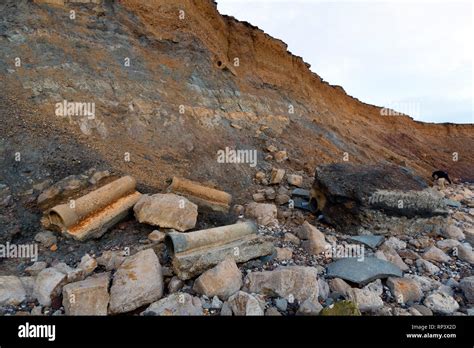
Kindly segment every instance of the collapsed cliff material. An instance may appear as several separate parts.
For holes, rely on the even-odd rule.
[[[185,280],[200,274],[222,261],[227,257],[231,257],[237,262],[245,262],[251,259],[266,255],[272,254],[274,250],[273,243],[266,242],[256,235],[257,226],[252,222],[243,222],[230,225],[203,230],[185,233],[173,232],[168,233],[165,242],[169,251],[173,258],[172,264],[175,272],[180,279]]]
[[[108,229],[126,216],[129,210],[137,202],[141,195],[136,189],[136,183],[135,179],[129,176],[125,176],[108,184],[77,199],[64,204],[57,205],[46,212],[44,224],[46,228],[58,231],[77,240],[84,240],[90,238],[96,238],[102,236]]]
[[[198,205],[199,208],[210,209],[214,211],[228,213],[232,199],[231,195],[223,191],[217,190],[183,178],[173,177],[171,185],[168,188],[168,192],[177,193],[175,194],[181,195],[187,198],[192,202]]]
[[[317,202],[318,208],[329,222],[348,233],[354,234],[360,226],[373,228],[381,222],[383,216],[415,218],[414,217],[427,218],[447,213],[446,206],[440,195],[429,189],[426,183],[419,177],[412,174],[410,170],[406,168],[384,163],[371,165],[355,165],[347,163],[339,163],[317,167],[311,195]]]
[[[369,204],[372,209],[381,209],[387,212],[390,212],[396,215],[401,215],[409,217],[422,216],[429,216],[441,214],[447,214],[446,205],[441,195],[434,190],[427,189],[420,191],[410,191],[406,192],[400,191],[378,190],[369,197]]]

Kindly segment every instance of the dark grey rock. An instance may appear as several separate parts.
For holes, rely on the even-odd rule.
[[[278,309],[282,311],[286,311],[287,309],[288,303],[286,299],[280,298],[278,298],[275,300],[275,304]]]
[[[461,206],[461,203],[455,200],[449,199],[444,199],[445,204],[451,207],[458,208],[462,207]]]
[[[375,235],[363,235],[361,236],[355,236],[350,238],[349,240],[352,241],[364,244],[373,249],[375,249],[381,244],[384,239],[384,237],[383,236]]]
[[[327,266],[327,277],[334,278],[339,278],[359,284],[364,285],[376,279],[391,277],[402,277],[403,273],[397,266],[390,262],[372,257],[367,257],[362,261],[358,261],[361,259],[355,258],[347,258],[341,259],[332,263]]]
[[[310,194],[309,190],[299,188],[295,188],[297,189],[292,190],[292,196],[300,197],[304,198],[309,199]]]
[[[294,199],[293,197],[294,208],[295,208],[308,211],[312,213],[316,213],[317,211],[317,206],[316,208],[315,204],[310,204],[310,202],[304,199],[299,197],[295,197]]]

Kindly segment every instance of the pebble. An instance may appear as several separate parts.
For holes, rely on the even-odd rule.
[[[46,248],[50,248],[51,247],[57,243],[57,238],[55,234],[53,232],[49,231],[38,232],[34,237],[35,241],[39,242],[42,246]]]

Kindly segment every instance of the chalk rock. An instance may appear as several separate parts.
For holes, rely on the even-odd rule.
[[[107,250],[103,252],[101,256],[97,258],[97,263],[100,265],[105,267],[107,271],[110,271],[118,269],[118,268],[123,262],[126,258],[126,254],[125,251],[124,251]]]
[[[164,298],[151,304],[141,315],[148,316],[199,316],[203,315],[203,310],[201,301],[198,297],[194,297],[186,293],[174,293]]]
[[[166,236],[167,235],[163,232],[157,230],[153,230],[148,236],[148,238],[151,242],[155,243],[159,243],[164,241]]]
[[[419,270],[423,272],[425,272],[432,275],[439,272],[440,270],[440,268],[430,262],[423,259],[417,259],[416,261],[416,265]]]
[[[378,293],[367,288],[360,289],[358,288],[351,288],[348,292],[348,296],[353,302],[357,304],[358,307],[361,312],[372,312],[383,307],[384,305],[383,301]]]
[[[266,174],[264,172],[260,171],[258,171],[255,175],[255,179],[259,182],[266,178]]]
[[[457,247],[461,244],[458,240],[452,239],[444,239],[436,242],[436,246],[440,249],[445,252],[449,251],[456,247]]]
[[[462,232],[464,232],[465,238],[467,242],[474,246],[474,228],[467,228]]]
[[[222,308],[223,304],[223,302],[216,296],[215,295],[212,299],[211,304],[211,308],[214,309],[218,309]]]
[[[285,175],[285,170],[283,169],[279,169],[273,168],[271,174],[270,184],[277,184],[281,183]]]
[[[38,299],[38,302],[43,306],[51,306],[51,302],[54,298],[59,296],[61,294],[62,288],[67,282],[67,275],[61,272],[55,268],[46,268],[39,273],[36,279],[33,292],[33,296]]]
[[[171,193],[166,194],[142,195],[139,201],[135,204],[134,208],[135,216],[140,223],[145,223],[156,226],[175,229],[182,232],[194,228],[196,224],[198,213],[198,206],[187,199],[187,198]]]
[[[81,260],[77,268],[84,270],[86,276],[90,275],[96,268],[98,264],[95,258],[91,257],[89,254],[85,254],[81,259]]]
[[[230,297],[227,302],[232,311],[234,315],[239,316],[264,316],[264,302],[255,296],[242,291],[238,291],[238,292]]]
[[[275,198],[275,203],[278,205],[282,205],[290,201],[290,196],[286,194],[277,194]]]
[[[276,193],[275,189],[270,187],[270,188],[265,189],[264,194],[266,199],[270,200],[274,200],[276,197]]]
[[[156,301],[162,297],[163,293],[163,276],[161,266],[157,257],[153,249],[146,249],[135,254],[127,258],[121,265],[115,274],[110,292],[110,302],[109,311],[111,314],[128,312],[146,304]]]
[[[329,295],[330,291],[329,285],[323,278],[319,278],[318,281],[318,295],[319,299],[323,300],[323,301],[327,299]]]
[[[170,294],[173,293],[177,292],[184,286],[184,282],[176,276],[172,277],[168,284],[168,291]]]
[[[404,249],[407,247],[407,243],[395,237],[390,237],[384,244],[396,250],[397,251]]]
[[[301,175],[291,174],[287,176],[287,180],[288,184],[298,187],[301,187],[303,183],[303,179]]]
[[[19,277],[13,276],[0,276],[0,306],[7,305],[18,305],[25,300],[27,296],[26,291]]]
[[[84,280],[77,282],[68,284],[63,287],[63,304],[66,315],[107,315],[107,310],[109,299],[108,287],[110,278],[110,273],[103,273],[94,275]]]
[[[314,226],[305,221],[301,227],[301,229],[299,233],[299,237],[303,240],[301,245],[309,254],[316,255],[320,254],[326,251],[330,245],[326,242],[324,234],[321,232]]]
[[[34,276],[38,275],[41,271],[47,267],[47,263],[43,261],[39,261],[35,262],[30,266],[26,268],[25,267],[25,272],[30,275],[33,276]]]
[[[395,249],[385,244],[380,247],[380,249],[375,254],[377,258],[381,258],[382,259],[390,262],[394,264],[398,267],[403,271],[407,271],[409,269],[408,265],[404,262]]]
[[[276,161],[276,162],[280,163],[288,159],[287,152],[282,150],[274,153],[274,157]]]
[[[302,302],[297,311],[296,315],[307,316],[314,316],[319,315],[323,307],[319,302],[312,301],[308,299]]]
[[[276,247],[275,249],[276,251],[276,260],[288,260],[292,259],[293,253],[291,249],[287,248],[280,248]]]
[[[293,234],[291,233],[285,233],[284,237],[284,241],[292,243],[298,246],[300,243],[301,242],[299,238]]]
[[[446,238],[447,238],[459,240],[463,240],[465,239],[465,235],[464,234],[460,228],[453,224],[450,224],[446,229],[442,229],[440,234]]]
[[[274,225],[278,223],[277,219],[277,208],[274,204],[262,203],[258,203],[252,202],[247,205],[245,213],[246,216],[255,219],[259,225],[263,225],[266,226],[270,225]]]
[[[106,170],[102,171],[98,171],[96,172],[90,177],[89,182],[90,183],[93,185],[97,184],[97,183],[106,178],[111,176],[111,175],[110,171]]]
[[[420,286],[414,279],[406,278],[395,278],[391,277],[387,279],[387,285],[395,299],[399,303],[406,303],[417,302],[421,300],[423,296],[423,293]]]
[[[265,316],[282,316],[282,315],[277,308],[273,307],[270,307],[265,310]]]
[[[458,246],[457,252],[458,254],[458,258],[473,265],[474,263],[474,253],[471,248],[465,245],[462,244]]]
[[[244,283],[249,292],[272,296],[285,298],[291,302],[291,298],[297,299],[300,302],[309,299],[317,302],[319,289],[317,273],[317,269],[313,267],[295,266],[288,266],[286,267],[280,267],[273,271],[253,272],[248,274],[245,279]]]
[[[452,259],[441,250],[434,246],[432,246],[426,250],[424,254],[422,254],[423,259],[430,261],[443,262],[448,262]]]
[[[340,294],[344,296],[347,296],[348,292],[351,288],[351,286],[343,280],[339,278],[335,278],[330,280],[329,281],[329,287],[331,291],[331,292]]]
[[[205,295],[209,297],[217,296],[221,299],[226,300],[240,289],[243,283],[242,280],[242,275],[234,260],[228,257],[213,268],[208,270],[199,276],[196,280],[193,288],[197,293]]]
[[[81,269],[77,268],[76,269],[71,267],[65,263],[61,262],[54,265],[53,268],[66,275],[66,279],[65,283],[67,283],[79,281],[84,279],[85,277],[85,271]]]
[[[424,305],[436,313],[447,314],[451,314],[455,312],[459,309],[459,305],[453,297],[443,292],[435,292],[427,296],[424,301]]]
[[[442,284],[438,281],[429,277],[413,274],[407,274],[406,273],[405,278],[411,279],[417,282],[421,289],[423,293],[429,292],[433,290],[438,289]]]
[[[253,200],[258,203],[263,202],[265,201],[266,197],[264,193],[256,193],[252,195]]]
[[[421,304],[415,304],[410,307],[416,309],[421,315],[428,316],[432,316],[433,314],[433,313],[430,309],[425,306]]]

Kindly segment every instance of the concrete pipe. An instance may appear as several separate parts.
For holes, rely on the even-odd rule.
[[[173,177],[171,185],[168,187],[168,191],[174,193],[184,196],[197,205],[202,208],[209,208],[214,211],[225,212],[229,211],[232,199],[231,195],[223,191],[217,190],[183,178]]]
[[[215,61],[215,65],[217,68],[222,70],[226,68],[226,65],[224,61],[220,59],[216,59]]]
[[[165,241],[169,252],[173,258],[172,263],[173,269],[175,273],[181,280],[185,280],[193,278],[218,264],[225,259],[229,257],[233,258],[235,262],[240,263],[266,255],[272,254],[275,250],[273,244],[256,234],[257,228],[256,224],[250,221],[230,225],[187,233],[173,232],[167,234]]]
[[[136,180],[129,176],[125,176],[83,196],[72,202],[55,206],[47,212],[47,217],[51,226],[65,234],[80,240],[93,236],[97,237],[102,234],[115,223],[128,214],[128,210],[137,202],[141,194],[135,190],[136,186]]]
[[[234,76],[237,76],[236,69],[235,71],[234,67],[231,62],[229,62],[227,58],[224,59],[219,57],[215,57],[214,60],[214,66],[218,69],[223,70],[227,70],[231,72]]]
[[[199,248],[226,244],[239,239],[245,236],[256,233],[257,227],[255,223],[250,221],[230,225],[192,232],[185,233],[173,232],[168,233],[166,237],[165,242],[171,255]]]
[[[262,256],[274,254],[275,250],[273,243],[265,240],[262,237],[255,234],[248,234],[234,241],[220,245],[213,245],[190,250],[180,253],[174,255],[172,263],[173,269],[176,275],[182,280],[186,280],[195,277],[218,264],[225,259],[230,257],[234,259],[236,263],[242,263]]]

